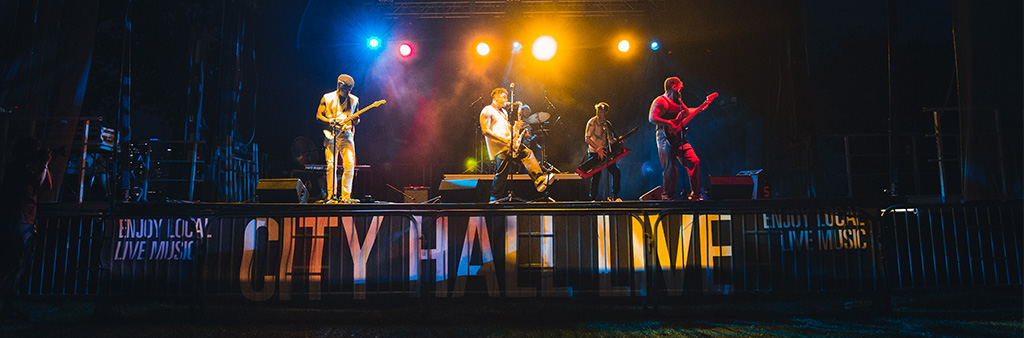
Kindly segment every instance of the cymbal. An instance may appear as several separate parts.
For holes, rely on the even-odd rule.
[[[538,112],[536,113],[531,115],[525,118],[524,121],[525,122],[529,124],[537,124],[542,123],[546,121],[550,118],[550,114],[546,112]]]

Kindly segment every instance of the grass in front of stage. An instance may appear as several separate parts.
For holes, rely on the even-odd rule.
[[[656,308],[646,307],[638,299],[598,300],[429,300],[378,303],[366,302],[298,307],[267,303],[221,303],[201,306],[173,301],[20,300],[14,303],[28,318],[4,318],[0,325],[0,336],[9,337],[437,337],[604,337],[639,336],[703,337],[720,335],[809,337],[822,336],[867,337],[915,336],[984,337],[1019,337],[1024,335],[1021,288],[1010,290],[905,294],[893,297],[890,306],[880,306],[876,299],[848,296],[805,296],[783,300],[777,295],[766,297],[745,296],[705,297],[661,304]]]

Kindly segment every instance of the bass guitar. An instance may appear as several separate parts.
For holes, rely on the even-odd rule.
[[[681,129],[665,128],[667,139],[670,145],[671,149],[680,149],[685,142],[685,138],[689,128],[686,125],[695,117],[696,113],[692,116],[688,115],[682,111],[675,120],[673,119],[674,122],[681,125]],[[697,113],[699,113],[706,109],[719,95],[716,91],[707,96],[705,101],[697,109]]]

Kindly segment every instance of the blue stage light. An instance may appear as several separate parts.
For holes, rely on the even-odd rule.
[[[650,45],[651,50],[658,50],[660,47],[660,45],[658,41],[652,41]]]
[[[367,44],[370,49],[377,49],[380,45],[380,40],[376,37],[372,37],[367,40]]]
[[[512,52],[515,53],[519,52],[521,50],[522,46],[518,41],[514,41],[512,47]]]

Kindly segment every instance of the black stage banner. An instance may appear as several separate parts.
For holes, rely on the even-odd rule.
[[[235,295],[253,301],[282,300],[318,300],[328,297],[362,299],[389,295],[409,297],[599,297],[731,293],[797,290],[875,290],[881,287],[874,237],[875,221],[856,208],[781,210],[757,213],[680,213],[528,211],[432,212],[392,212],[279,217],[126,218],[106,220],[101,256],[105,292],[116,294],[180,294]]]

